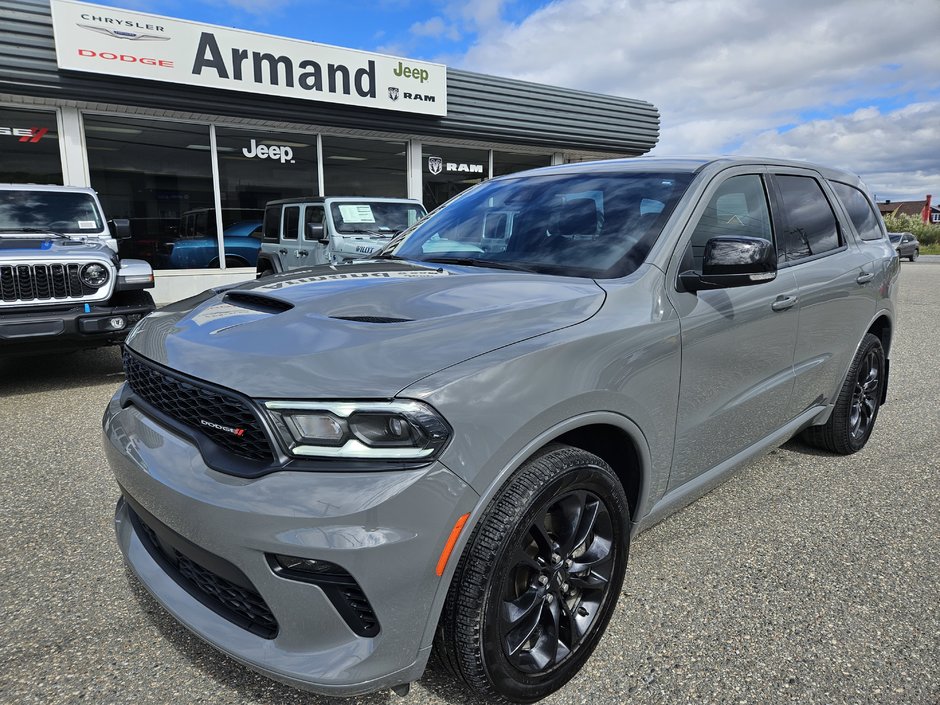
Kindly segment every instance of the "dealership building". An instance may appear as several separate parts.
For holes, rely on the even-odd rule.
[[[430,209],[485,178],[552,164],[645,154],[657,143],[659,112],[647,102],[459,71],[447,66],[66,0],[0,0],[0,182],[65,184],[94,187],[109,218],[130,218],[133,237],[121,243],[121,255],[149,260],[157,272],[157,302],[170,301],[224,282],[253,277],[253,263],[224,254],[224,230],[261,220],[261,209],[269,200],[312,195],[413,197]],[[170,270],[162,254],[179,238],[210,237],[218,246],[204,269]]]

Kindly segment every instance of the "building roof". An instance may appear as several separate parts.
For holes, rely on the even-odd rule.
[[[920,217],[926,204],[926,200],[918,201],[890,201],[880,202],[876,205],[883,216],[896,213],[900,215],[910,215]],[[936,206],[931,206],[931,212],[936,212],[940,209]]]
[[[57,66],[49,0],[0,0],[0,93],[28,97],[35,105],[69,103],[85,109],[112,110],[117,106],[146,109],[149,116],[219,116],[271,127],[291,124],[382,135],[393,134],[430,141],[439,138],[538,148],[542,151],[561,151],[600,156],[637,156],[653,149],[659,137],[659,112],[650,102],[545,85],[451,69],[446,70],[448,114],[444,117],[421,115],[216,89],[61,70]]]

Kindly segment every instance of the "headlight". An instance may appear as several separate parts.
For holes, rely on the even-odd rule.
[[[298,457],[367,460],[419,460],[432,459],[444,446],[450,437],[450,427],[430,406],[418,401],[368,402],[311,402],[269,401],[264,403],[272,417],[275,426],[291,454]]]
[[[80,277],[83,283],[90,287],[96,288],[100,288],[108,282],[110,275],[108,269],[102,264],[93,262],[84,265],[80,271]]]

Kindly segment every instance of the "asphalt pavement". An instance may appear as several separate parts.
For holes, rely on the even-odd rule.
[[[545,703],[753,703],[938,705],[940,693],[940,265],[925,258],[902,266],[900,324],[893,350],[890,395],[868,447],[852,457],[832,456],[793,441],[741,470],[730,481],[634,541],[624,591],[605,638],[580,675]],[[439,672],[431,669],[404,700],[388,692],[340,702],[304,693],[258,676],[193,637],[162,610],[124,569],[111,526],[117,490],[101,454],[100,419],[104,404],[123,379],[116,349],[0,362],[0,703],[70,703],[322,705],[333,702],[412,705],[474,703]]]

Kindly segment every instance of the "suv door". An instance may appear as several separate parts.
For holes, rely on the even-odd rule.
[[[303,265],[308,266],[331,263],[332,259],[330,234],[325,217],[325,209],[322,204],[315,205],[305,205],[303,219],[302,239]],[[324,229],[322,238],[310,238],[307,234],[307,224],[322,224]],[[325,240],[326,244],[320,241]]]
[[[281,261],[285,269],[294,269],[303,265],[301,251],[303,247],[300,240],[301,222],[301,204],[290,204],[283,207],[280,234],[280,246],[278,251],[281,256]]]
[[[875,274],[871,256],[866,255],[855,242],[854,236],[833,207],[823,181],[816,173],[793,169],[775,169],[771,178],[773,219],[782,249],[779,272],[790,271],[797,282],[799,301],[799,325],[794,356],[795,384],[788,415],[793,418],[813,406],[834,401],[857,347],[875,312]]]
[[[793,383],[792,363],[797,329],[797,285],[790,270],[782,270],[773,281],[732,288],[684,292],[678,283],[667,292],[680,319],[682,355],[675,449],[669,489],[684,484],[776,431],[789,420],[788,412]],[[672,278],[690,269],[700,273],[705,244],[711,237],[742,235],[774,240],[765,181],[758,168],[732,170],[717,177],[705,192],[677,247],[678,267],[669,267]]]

